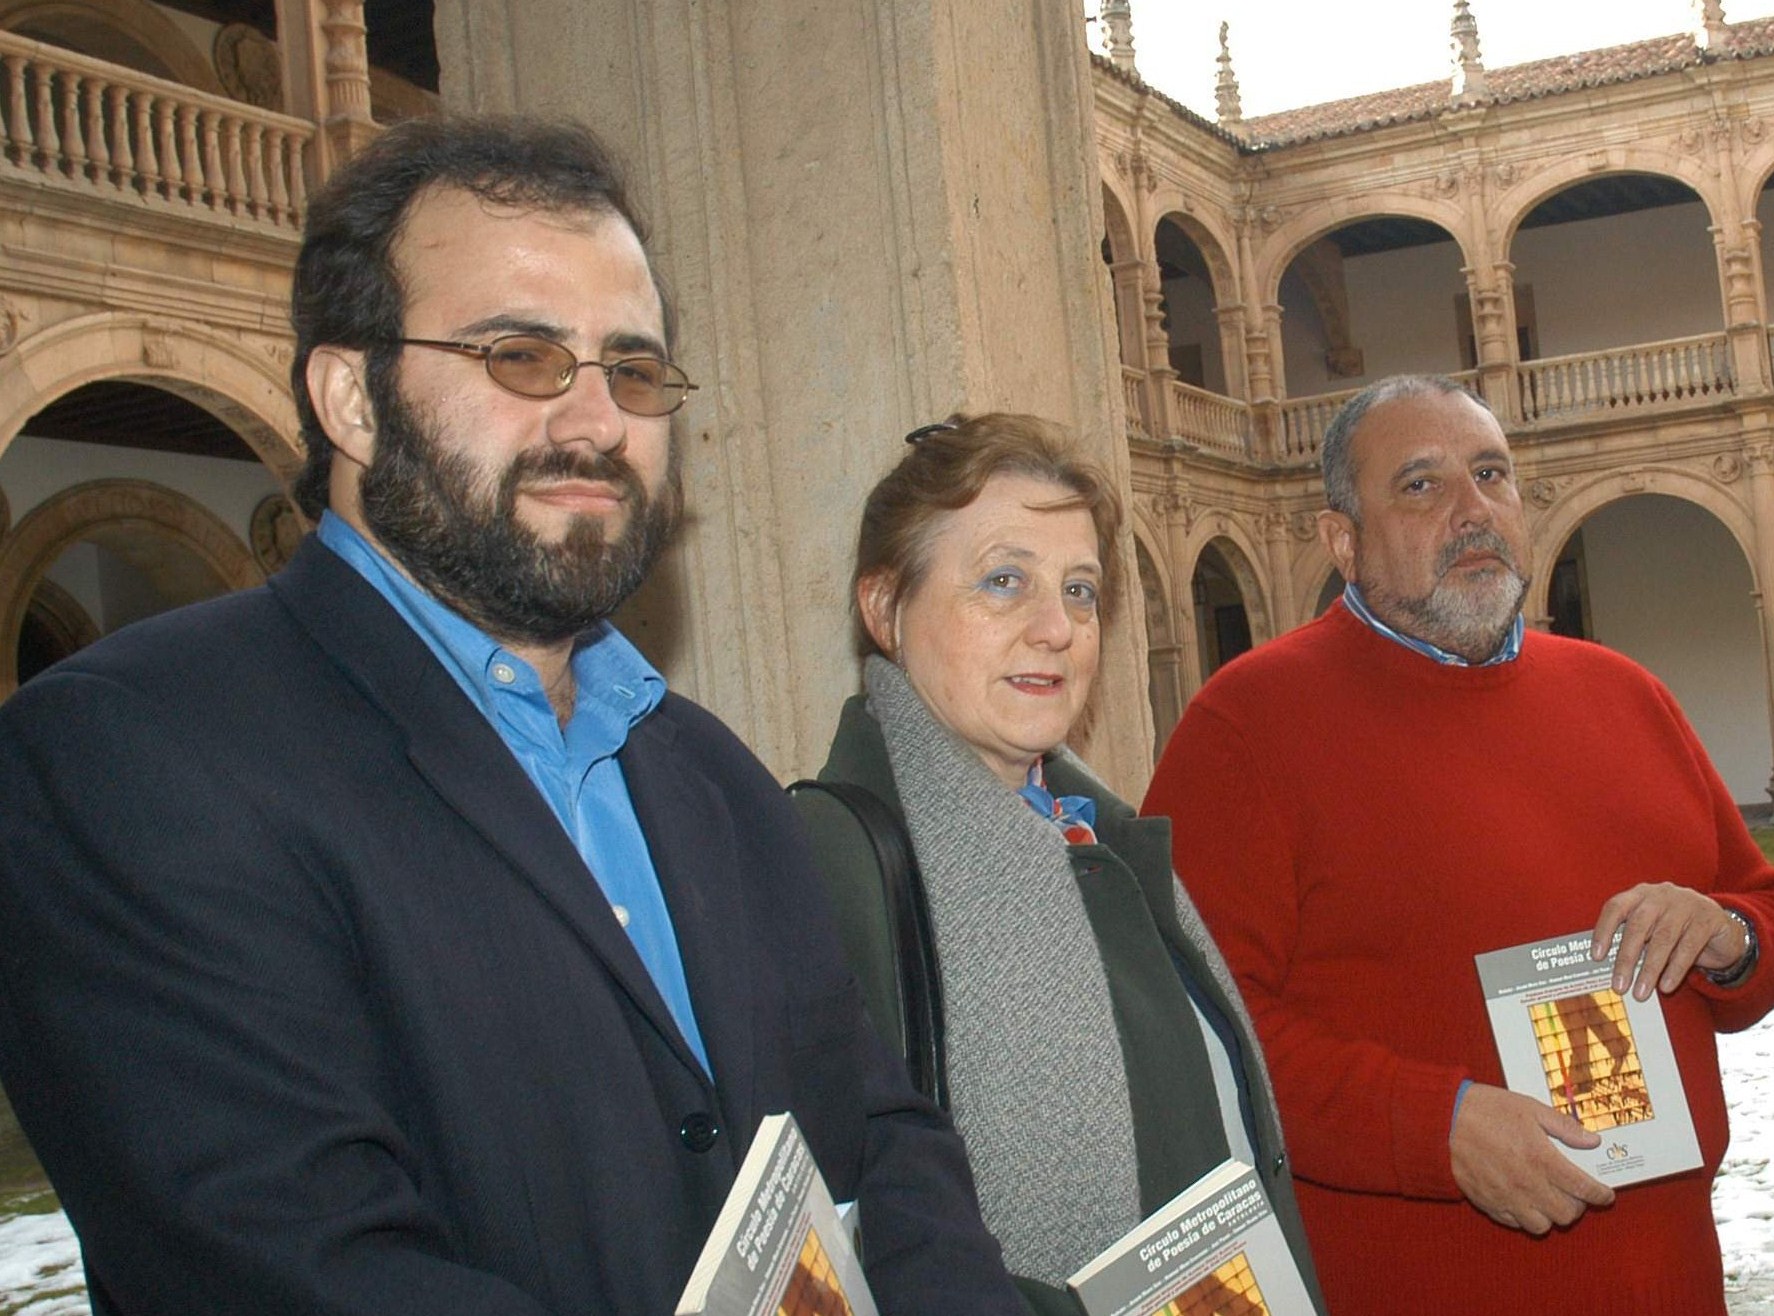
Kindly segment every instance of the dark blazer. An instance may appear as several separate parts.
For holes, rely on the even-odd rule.
[[[1045,764],[1046,783],[1057,794],[1085,795],[1095,799],[1097,844],[1069,846],[1071,863],[1107,976],[1127,1071],[1143,1212],[1151,1214],[1228,1156],[1222,1117],[1189,997],[1201,1008],[1231,1055],[1262,1181],[1307,1287],[1322,1308],[1315,1270],[1296,1203],[1271,1086],[1226,963],[1185,896],[1179,913],[1167,818],[1142,818],[1066,755],[1054,755]],[[852,814],[823,793],[797,794],[868,1008],[889,1040],[900,1041],[894,971],[874,850]],[[904,817],[881,730],[859,695],[846,702],[821,779],[863,786]],[[1032,1311],[1057,1315],[1076,1310],[1071,1298],[1033,1280],[1018,1280]]]
[[[762,1115],[792,1109],[838,1199],[859,1198],[869,1273],[883,1312],[1015,1312],[1017,1300],[978,1218],[959,1140],[916,1095],[865,1022],[797,819],[769,773],[708,713],[673,695],[635,729],[620,758],[673,917],[716,1082],[707,1081],[577,850],[496,733],[379,593],[312,539],[271,585],[130,627],[30,683],[0,709],[0,1076],[82,1239],[96,1313],[506,1314],[670,1312]]]

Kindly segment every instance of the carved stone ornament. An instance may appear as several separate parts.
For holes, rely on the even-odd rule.
[[[1318,514],[1313,511],[1301,510],[1293,513],[1289,519],[1289,531],[1293,537],[1301,542],[1309,542],[1317,537]]]
[[[1536,507],[1542,510],[1549,508],[1557,499],[1558,490],[1554,480],[1541,478],[1530,482],[1527,488],[1529,501]]]
[[[1505,189],[1513,186],[1521,175],[1521,170],[1519,165],[1513,162],[1505,162],[1496,166],[1493,173],[1494,178],[1498,186]]]
[[[278,110],[282,108],[281,70],[278,46],[247,23],[228,23],[218,30],[213,45],[212,56],[218,78],[226,92],[235,99],[265,109]]]
[[[269,342],[263,345],[264,354],[275,364],[287,368],[293,363],[295,353],[292,344],[280,342]]]
[[[21,315],[17,308],[4,298],[0,298],[0,356],[6,355],[15,347],[20,337]]]
[[[1461,186],[1461,176],[1457,170],[1449,169],[1435,176],[1433,188],[1435,195],[1450,198],[1458,194]]]
[[[1285,215],[1281,208],[1274,205],[1266,205],[1260,208],[1258,216],[1259,222],[1265,232],[1272,232],[1279,228],[1284,221]]]
[[[1721,483],[1728,484],[1735,482],[1743,473],[1743,462],[1735,453],[1721,453],[1712,458],[1711,469],[1714,478]]]
[[[1759,144],[1766,135],[1766,125],[1764,121],[1756,118],[1750,118],[1740,122],[1739,131],[1742,140],[1745,144],[1752,145]]]
[[[249,532],[251,548],[256,561],[268,575],[282,568],[290,559],[308,528],[297,509],[282,494],[271,494],[261,500],[252,513]]]
[[[170,369],[177,363],[174,343],[164,330],[148,329],[143,331],[141,342],[141,357],[143,364],[155,369]]]
[[[1641,471],[1623,472],[1619,478],[1619,483],[1622,490],[1628,493],[1639,493],[1647,489],[1652,482],[1648,473]]]
[[[1677,146],[1684,154],[1699,154],[1704,143],[1704,134],[1698,126],[1691,126],[1681,131],[1677,138]]]

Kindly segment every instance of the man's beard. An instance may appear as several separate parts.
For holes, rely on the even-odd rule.
[[[1436,584],[1426,595],[1404,598],[1370,583],[1358,581],[1365,601],[1377,615],[1398,630],[1473,662],[1488,660],[1501,648],[1524,602],[1529,583],[1504,539],[1494,529],[1474,529],[1445,544],[1435,562]],[[1496,554],[1501,567],[1481,574],[1470,574],[1458,584],[1447,577],[1460,557],[1477,550]]]
[[[544,445],[524,450],[496,477],[480,470],[463,452],[443,452],[434,425],[418,413],[392,383],[371,393],[378,427],[374,453],[359,486],[364,521],[386,549],[418,584],[491,636],[504,642],[554,644],[573,638],[610,613],[638,587],[672,536],[683,503],[677,444],[671,441],[666,472],[656,499],[650,497],[640,474],[620,454],[596,453],[584,445]],[[523,485],[564,479],[604,482],[621,492],[628,519],[619,537],[606,543],[604,522],[590,515],[575,517],[559,542],[548,542],[518,519],[515,502]]]

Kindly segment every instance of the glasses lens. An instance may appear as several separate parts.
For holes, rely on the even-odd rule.
[[[669,414],[681,406],[687,394],[688,378],[676,366],[655,358],[637,357],[617,361],[606,367],[611,395],[617,406],[632,414],[645,417],[656,417]]]
[[[576,369],[576,359],[571,351],[559,344],[543,338],[524,336],[511,336],[498,339],[490,345],[487,363],[489,372],[496,382],[515,393],[536,398],[556,397],[572,385]]]

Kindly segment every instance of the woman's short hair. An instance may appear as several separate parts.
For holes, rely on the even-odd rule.
[[[1102,570],[1099,611],[1106,623],[1119,597],[1120,558],[1116,548],[1123,516],[1122,501],[1105,470],[1081,454],[1077,443],[1062,427],[1029,414],[987,413],[972,417],[952,416],[947,424],[914,431],[903,459],[870,491],[864,506],[852,579],[853,606],[862,581],[879,578],[885,586],[887,611],[894,611],[920,584],[929,566],[931,543],[945,515],[970,505],[996,475],[1017,475],[1050,482],[1070,492],[1050,505],[1056,509],[1083,508],[1092,518]],[[859,648],[866,654],[882,652],[859,615],[857,628]]]

